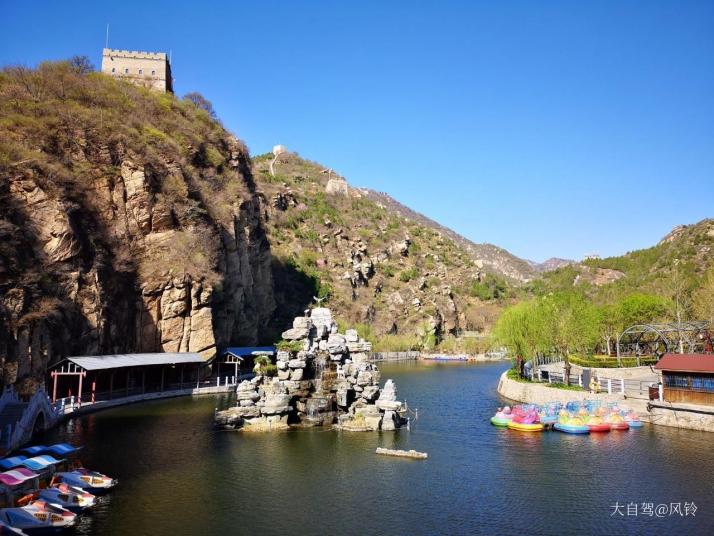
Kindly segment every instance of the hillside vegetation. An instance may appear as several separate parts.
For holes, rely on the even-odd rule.
[[[275,177],[268,170],[273,154],[257,156],[253,160],[255,178],[270,208],[266,226],[274,256],[286,264],[290,264],[314,281],[315,297],[326,299],[342,322],[359,325],[363,336],[373,339],[378,349],[401,350],[433,347],[438,343],[451,349],[467,348],[474,351],[485,346],[479,338],[491,327],[504,301],[513,294],[512,286],[503,277],[487,273],[468,251],[443,232],[373,199],[365,190],[351,187],[341,178],[317,163],[307,161],[292,153],[280,155],[275,165]],[[465,333],[476,337],[454,340],[454,336]],[[281,289],[279,297],[288,289]]]

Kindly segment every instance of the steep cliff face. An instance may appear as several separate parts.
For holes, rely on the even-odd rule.
[[[246,149],[205,111],[193,103],[150,92],[100,75],[77,73],[67,64],[44,64],[36,70],[6,69],[0,77],[0,344],[3,382],[30,386],[52,363],[67,355],[141,351],[197,351],[208,357],[227,343],[256,342],[269,325],[275,309],[270,248],[263,229],[262,202],[254,187]]]

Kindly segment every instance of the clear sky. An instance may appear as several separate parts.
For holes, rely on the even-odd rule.
[[[339,171],[353,184],[383,191],[473,240],[497,244],[523,257],[539,260],[552,256],[579,258],[592,251],[606,256],[652,245],[675,225],[714,216],[714,1],[648,1],[334,2],[221,2],[151,1],[93,2],[0,0],[0,64],[21,63],[33,65],[42,60],[88,54],[99,67],[106,26],[110,22],[110,48],[172,52],[176,93],[198,91],[212,101],[224,124],[246,142],[254,154],[267,152],[277,143]]]

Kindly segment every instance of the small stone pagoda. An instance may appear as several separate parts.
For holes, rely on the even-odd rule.
[[[276,366],[257,364],[255,378],[241,382],[237,388],[237,406],[216,413],[216,424],[221,427],[238,428],[247,431],[264,431],[286,429],[290,426],[334,426],[342,430],[361,431],[394,430],[406,424],[406,410],[396,398],[396,388],[392,380],[387,380],[383,388],[379,387],[380,373],[370,361],[371,343],[361,339],[355,330],[348,330],[341,335],[329,309],[319,307],[306,311],[304,316],[294,318],[293,327],[282,334],[284,341],[279,345]]]

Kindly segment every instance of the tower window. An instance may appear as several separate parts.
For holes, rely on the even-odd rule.
[[[141,75],[143,74],[143,69],[139,69],[138,74]]]
[[[154,70],[153,71],[152,69],[151,74],[153,77],[156,73],[156,71]]]
[[[116,69],[113,67],[111,70],[112,73],[115,73]]]
[[[125,68],[124,73],[127,74],[129,73],[129,69],[127,68]]]

